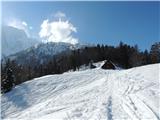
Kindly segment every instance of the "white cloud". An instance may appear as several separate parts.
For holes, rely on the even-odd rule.
[[[14,27],[18,29],[24,30],[24,32],[28,35],[26,36],[30,36],[29,30],[31,26],[27,26],[29,25],[24,21],[22,21],[18,19],[13,18],[7,22],[7,25],[10,26]]]
[[[60,19],[57,21],[50,21],[50,23],[48,19],[46,19],[46,21],[45,19],[41,25],[41,29],[39,33],[39,35],[43,40],[45,42],[64,42],[74,44],[78,43],[78,39],[73,37],[72,33],[76,33],[77,31],[76,27],[75,27],[67,20],[63,21]]]
[[[66,16],[63,12],[59,11],[53,16],[56,18],[65,18]]]
[[[27,24],[24,20],[22,23],[24,26],[27,26]]]

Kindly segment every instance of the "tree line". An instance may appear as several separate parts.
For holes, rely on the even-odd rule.
[[[80,49],[74,50],[68,53],[64,54],[59,54],[53,57],[45,63],[42,64],[38,63],[34,66],[30,64],[20,64],[13,60],[8,59],[4,62],[6,63],[1,62],[1,82],[5,79],[7,78],[7,72],[6,74],[7,69],[12,69],[14,76],[15,80],[15,85],[19,84],[31,79],[42,76],[50,74],[60,74],[69,70],[74,70],[72,71],[79,70],[79,69],[81,65],[85,65],[88,66],[91,61],[96,62],[105,60],[109,60],[111,61],[118,66],[124,68],[130,68],[148,64],[159,63],[160,61],[160,42],[157,42],[152,45],[150,51],[146,50],[144,51],[140,51],[137,45],[133,46],[128,45],[123,43],[124,42],[120,42],[118,46],[114,47],[115,46],[101,45],[97,44],[97,46],[85,47]]]

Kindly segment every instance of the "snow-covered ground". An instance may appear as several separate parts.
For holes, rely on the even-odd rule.
[[[34,79],[32,81],[26,82],[20,85],[15,88],[10,92],[6,94],[1,96],[1,102],[2,118],[7,119],[11,119],[38,120],[56,120],[60,119],[69,120],[99,120],[103,119],[108,120],[160,120],[160,106],[159,102],[160,98],[159,73],[160,64],[154,64],[130,69],[126,70],[104,70],[99,68],[73,72],[68,72],[61,75],[49,75]]]

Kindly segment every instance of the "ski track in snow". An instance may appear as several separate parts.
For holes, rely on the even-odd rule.
[[[17,120],[21,119],[28,120],[55,120],[59,119],[68,120],[119,120],[160,120],[159,102],[160,98],[159,80],[158,71],[160,64],[155,64],[153,65],[144,66],[142,67],[138,67],[126,70],[103,70],[99,68],[88,70],[72,72],[68,72],[61,75],[50,75],[37,78],[22,84],[13,89],[13,91],[1,96],[2,116],[3,119],[12,120]]]
[[[112,120],[112,98],[110,96],[108,100],[107,111],[107,116],[108,120]]]

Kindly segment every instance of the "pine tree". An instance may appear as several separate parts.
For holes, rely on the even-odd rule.
[[[151,56],[151,62],[154,63],[159,63],[160,61],[160,42],[157,42],[151,46],[150,54]]]
[[[2,80],[1,92],[4,93],[9,92],[11,89],[12,91],[12,89],[14,85],[14,78],[13,73],[11,69],[12,68],[8,68],[7,70],[7,74],[6,72],[7,76],[6,79]]]

